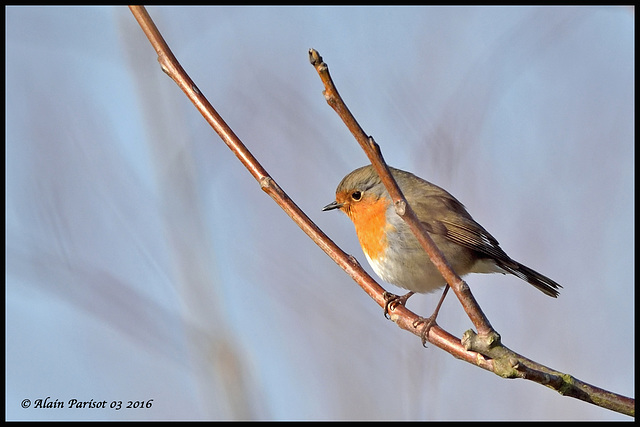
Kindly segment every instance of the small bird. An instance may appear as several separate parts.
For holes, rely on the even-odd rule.
[[[378,276],[387,282],[410,291],[407,295],[395,298],[403,304],[414,293],[429,293],[443,287],[446,282],[403,219],[396,214],[392,199],[371,164],[357,169],[346,175],[337,187],[335,201],[325,206],[322,211],[341,209],[354,223],[360,244],[369,263]],[[393,168],[389,169],[409,204],[455,272],[461,277],[469,273],[510,273],[529,283],[548,296],[557,297],[561,287],[558,283],[512,259],[501,249],[497,240],[471,217],[463,205],[447,191],[408,172]]]

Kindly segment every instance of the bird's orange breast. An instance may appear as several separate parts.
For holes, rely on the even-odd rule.
[[[388,224],[386,220],[386,212],[390,202],[383,197],[376,200],[365,199],[351,205],[348,214],[355,226],[357,235],[364,252],[371,260],[376,260],[383,255],[388,246],[388,242],[387,233],[393,230],[394,227]]]

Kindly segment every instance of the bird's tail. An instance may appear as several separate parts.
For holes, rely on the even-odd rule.
[[[563,287],[556,282],[541,274],[513,260],[509,260],[512,262],[501,262],[499,267],[512,274],[529,283],[547,295],[556,298],[559,294],[559,289]]]

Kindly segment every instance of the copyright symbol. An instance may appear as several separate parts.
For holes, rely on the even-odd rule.
[[[24,399],[21,403],[22,408],[29,408],[31,404],[31,401],[28,399]]]

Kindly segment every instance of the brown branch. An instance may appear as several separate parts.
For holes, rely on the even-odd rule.
[[[158,59],[163,71],[175,81],[225,143],[259,183],[261,187],[293,220],[309,237],[343,269],[383,308],[386,301],[383,296],[384,290],[374,279],[370,277],[355,259],[343,251],[317,227],[277,184],[218,114],[182,68],[172,53],[144,7],[140,6],[130,6],[131,11],[158,54]],[[436,325],[429,331],[429,342],[459,358],[489,371],[499,372],[500,365],[496,361],[503,362],[505,354],[512,365],[520,368],[514,376],[540,382],[539,378],[545,378],[545,371],[539,371],[539,365],[525,363],[526,359],[510,351],[499,344],[499,337],[494,336],[493,347],[487,339],[476,339],[473,333],[469,331],[464,343]],[[392,320],[400,327],[418,336],[421,331],[412,324],[420,317],[403,306],[397,306],[391,314]],[[487,352],[493,352],[493,357],[484,357],[473,348]],[[628,404],[617,412],[629,413]],[[553,384],[565,384],[557,381],[549,381]],[[497,357],[497,351],[501,351],[501,356]],[[563,391],[571,388],[563,387]]]
[[[478,340],[476,335],[471,331],[467,331],[463,336],[462,343],[466,349],[477,351],[490,358],[493,362],[493,373],[505,378],[519,378],[529,380],[547,386],[565,396],[572,397],[616,412],[635,417],[635,399],[610,392],[582,381],[570,375],[549,368],[514,352],[501,344],[487,346],[487,340]]]
[[[465,311],[481,336],[488,336],[495,333],[489,322],[471,292],[467,284],[454,272],[449,263],[435,244],[423,225],[419,220],[412,208],[408,203],[390,172],[384,160],[379,146],[372,137],[366,135],[344,102],[333,82],[326,64],[316,50],[310,48],[309,53],[310,62],[315,67],[325,88],[323,93],[327,102],[337,113],[363,149],[380,177],[394,203],[396,213],[407,223],[418,240],[460,301]]]

